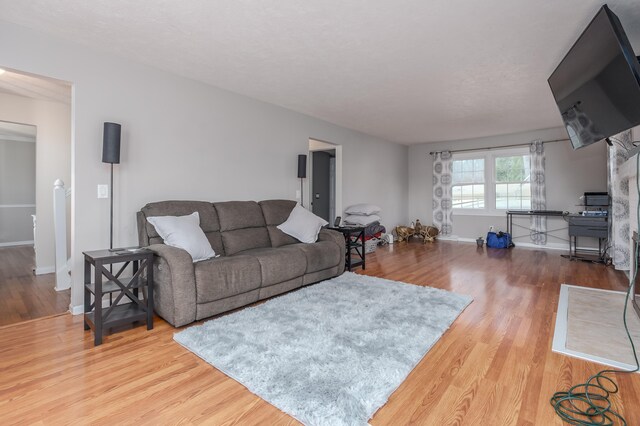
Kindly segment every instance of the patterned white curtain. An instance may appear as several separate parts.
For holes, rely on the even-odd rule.
[[[612,137],[613,145],[608,147],[608,191],[611,198],[611,204],[608,217],[609,232],[608,251],[615,269],[622,270],[630,270],[631,255],[630,250],[630,242],[629,187],[629,179],[620,179],[618,170],[628,158],[628,150],[633,148],[631,131],[629,130]]]
[[[531,171],[531,210],[546,210],[546,192],[545,169],[545,161],[544,146],[543,142],[538,140],[530,143]],[[546,245],[547,241],[547,220],[546,216],[530,216],[530,238],[533,243],[537,245]]]
[[[452,156],[450,151],[439,152],[434,154],[433,165],[433,199],[432,203],[433,211],[433,224],[440,230],[440,234],[444,236],[451,235],[453,230],[452,217],[452,194],[451,190],[452,176]]]

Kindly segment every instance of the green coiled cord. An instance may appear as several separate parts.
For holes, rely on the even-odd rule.
[[[567,391],[555,392],[550,401],[557,415],[564,421],[572,425],[589,426],[614,426],[616,421],[626,426],[627,422],[623,417],[611,408],[610,396],[618,392],[619,388],[615,381],[606,375],[617,373],[634,373],[640,370],[640,364],[633,340],[628,328],[626,315],[632,288],[638,273],[638,258],[640,244],[636,240],[635,245],[634,273],[626,293],[623,315],[623,321],[626,333],[631,345],[636,365],[634,370],[621,370],[605,369],[590,377],[586,382],[573,386]],[[638,194],[638,201],[636,209],[637,215],[638,227],[640,231],[640,156],[636,154],[636,183]]]

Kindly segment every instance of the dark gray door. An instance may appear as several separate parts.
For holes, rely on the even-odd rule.
[[[326,152],[317,151],[312,153],[312,192],[311,197],[313,213],[330,222],[330,163],[331,155]]]

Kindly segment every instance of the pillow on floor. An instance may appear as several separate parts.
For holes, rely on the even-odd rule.
[[[291,236],[304,243],[313,243],[317,241],[318,235],[321,228],[329,223],[298,204],[296,205],[285,222],[276,227],[286,234]]]
[[[158,233],[167,245],[183,249],[187,251],[191,256],[194,263],[215,257],[215,253],[205,234],[200,226],[200,220],[198,211],[185,216],[162,216],[148,217],[147,221],[153,225]]]

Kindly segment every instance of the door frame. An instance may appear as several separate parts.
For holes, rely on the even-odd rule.
[[[342,145],[340,145],[314,138],[309,138],[308,150],[310,154],[315,151],[335,150],[335,198],[334,202],[335,208],[334,217],[331,218],[330,224],[333,225],[336,216],[342,216],[343,208],[342,198],[343,196],[343,156]],[[307,169],[309,178],[306,181],[305,193],[308,194],[307,200],[303,200],[303,206],[311,211],[312,183],[312,160],[311,155],[307,155]]]

